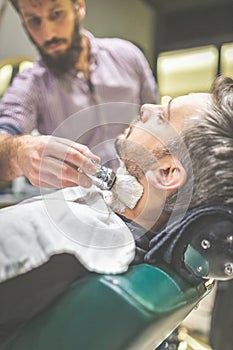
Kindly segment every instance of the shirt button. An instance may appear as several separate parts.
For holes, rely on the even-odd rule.
[[[83,79],[84,77],[84,73],[80,71],[80,72],[77,73],[77,77],[80,79]]]

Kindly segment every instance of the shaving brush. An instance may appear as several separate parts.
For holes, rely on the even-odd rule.
[[[95,162],[91,160],[96,168],[96,173],[93,175],[88,175],[92,180],[95,185],[103,191],[103,195],[106,202],[114,211],[124,212],[127,207],[133,209],[136,205],[138,201],[141,197],[143,193],[143,186],[138,182],[136,178],[130,175],[124,167],[119,167],[116,173],[111,169]]]

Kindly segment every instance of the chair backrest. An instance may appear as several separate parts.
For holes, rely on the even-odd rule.
[[[213,285],[206,286],[203,282],[195,287],[190,285],[179,276],[164,265],[153,266],[144,264],[131,267],[127,273],[120,275],[103,275],[91,274],[77,281],[55,302],[48,308],[25,325],[11,342],[1,348],[1,350],[24,350],[28,349],[45,350],[75,350],[79,349],[86,350],[131,350],[135,349],[146,350],[153,350],[174,330],[205,295],[211,290]]]

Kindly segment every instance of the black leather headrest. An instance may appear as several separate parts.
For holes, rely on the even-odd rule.
[[[219,205],[215,205],[196,208],[190,211],[180,220],[175,221],[161,230],[150,242],[150,249],[145,257],[145,261],[152,263],[162,260],[168,264],[188,281],[194,284],[198,283],[204,278],[211,278],[223,280],[233,278],[233,208]]]

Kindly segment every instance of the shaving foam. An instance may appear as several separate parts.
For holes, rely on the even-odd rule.
[[[136,178],[132,176],[127,172],[126,168],[120,167],[116,173],[116,179],[111,191],[104,191],[104,199],[109,206],[110,206],[113,211],[121,212],[125,212],[126,208],[134,209],[136,205],[141,197],[143,193],[143,186],[138,182]]]

